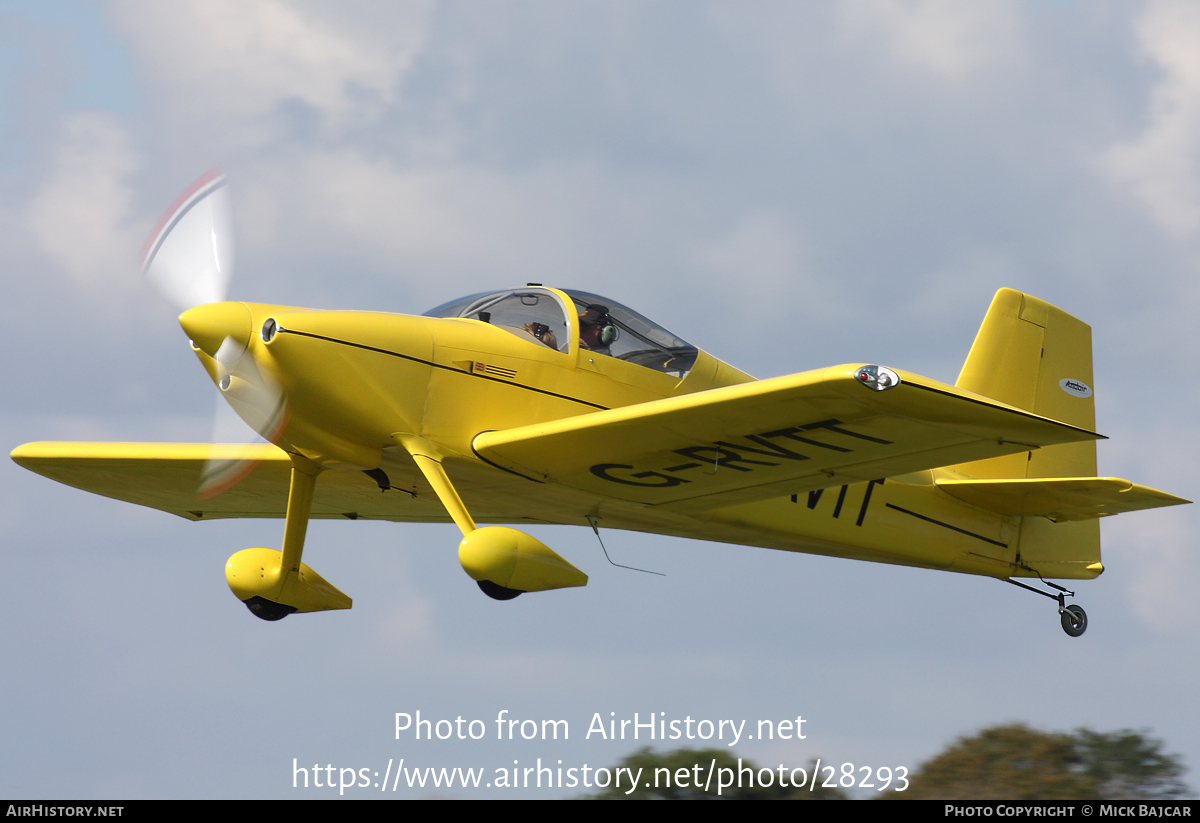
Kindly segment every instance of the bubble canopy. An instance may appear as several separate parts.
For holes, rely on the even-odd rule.
[[[544,345],[562,352],[569,352],[572,324],[579,327],[580,347],[593,353],[605,355],[682,379],[693,366],[698,353],[696,348],[639,313],[618,302],[593,293],[569,289],[559,291],[537,287],[475,294],[447,302],[426,312],[429,317],[474,319],[495,325],[536,345]],[[571,305],[564,304],[560,294],[570,297]]]

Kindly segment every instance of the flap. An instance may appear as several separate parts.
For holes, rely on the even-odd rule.
[[[859,366],[847,365],[707,391],[501,431],[480,433],[472,442],[475,454],[493,465],[543,482],[554,482],[610,497],[692,511],[714,508],[801,491],[874,479],[1034,449],[1048,445],[1099,439],[1096,433],[1054,421],[918,376],[900,372],[901,384],[877,392],[858,380]]]
[[[1190,501],[1119,478],[1084,477],[1068,478],[977,480],[938,480],[938,487],[949,494],[970,504],[1006,515],[1044,516],[1056,521],[1083,520],[1130,511],[1185,504]]]

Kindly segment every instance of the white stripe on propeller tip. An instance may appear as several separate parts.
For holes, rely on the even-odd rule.
[[[217,168],[199,177],[167,208],[142,248],[142,271],[167,298],[181,308],[222,301],[225,297],[232,274],[234,260],[232,216],[226,176]]]

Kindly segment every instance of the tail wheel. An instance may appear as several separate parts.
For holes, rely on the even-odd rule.
[[[1056,584],[1042,579],[1040,574],[1035,570],[1027,567],[1023,567],[1037,575],[1042,584],[1056,591],[1057,594],[1041,590],[1009,578],[1006,582],[1049,598],[1057,600],[1062,628],[1071,637],[1081,636],[1086,630],[1088,621],[1085,611],[1078,605],[1067,606],[1064,599],[1068,596],[1075,596],[1074,592]]]
[[[1061,609],[1061,624],[1064,631],[1071,637],[1077,637],[1083,634],[1086,630],[1088,622],[1087,615],[1083,608],[1077,605],[1071,605]]]

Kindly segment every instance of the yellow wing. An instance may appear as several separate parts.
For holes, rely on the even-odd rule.
[[[553,482],[618,499],[695,511],[1031,450],[1055,444],[1102,439],[1099,435],[902,371],[900,384],[880,392],[870,389],[856,378],[861,366],[840,366],[506,430],[482,433],[472,441],[477,456],[497,466],[542,482]]]
[[[291,460],[285,452],[270,444],[109,443],[41,442],[22,445],[12,452],[12,459],[25,468],[67,485],[108,497],[169,512],[192,520],[226,518],[283,518],[287,505]],[[360,472],[324,471],[314,497],[311,517],[319,518],[379,519],[424,522],[449,520],[443,508],[422,482],[422,494],[416,494],[416,469],[397,462],[387,465],[386,479],[393,490],[382,495],[380,481]],[[231,488],[203,500],[198,493],[204,471],[210,460],[241,462],[245,476]]]
[[[1034,449],[1048,445],[1097,439],[1098,435],[904,372],[899,386],[874,392],[856,380],[857,367],[843,366],[656,401],[476,436],[472,447],[480,459],[511,472],[591,495],[653,505],[686,513]],[[282,517],[286,511],[290,458],[276,446],[132,443],[30,443],[11,453],[17,464],[67,485],[196,520],[235,517]],[[311,516],[438,522],[450,519],[411,459],[388,448],[382,478],[394,491],[381,495],[379,480],[356,471],[325,471],[318,485]],[[529,516],[530,505],[548,510],[551,500],[511,487],[505,500],[493,500],[470,479],[466,485],[479,504],[478,520],[500,522]],[[209,460],[243,461],[246,476],[230,489],[204,500],[196,493]]]

